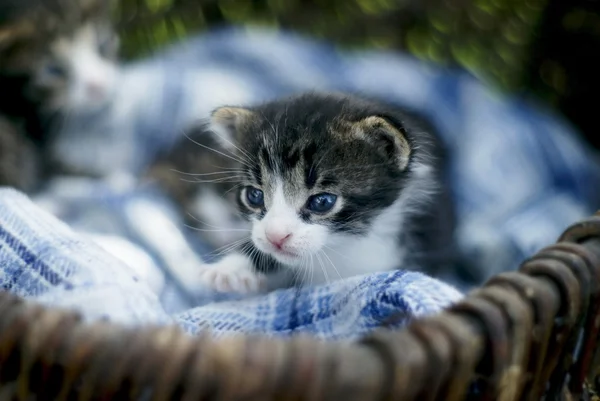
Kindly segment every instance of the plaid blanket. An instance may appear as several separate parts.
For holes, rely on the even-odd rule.
[[[398,271],[353,278],[323,286],[279,291],[255,299],[231,299],[210,294],[192,295],[186,284],[210,250],[186,230],[170,202],[155,188],[138,184],[136,179],[159,149],[169,146],[189,123],[203,117],[216,105],[257,102],[308,89],[358,91],[412,108],[429,117],[437,127],[452,156],[448,173],[458,208],[457,238],[461,249],[471,262],[469,274],[479,280],[515,266],[528,255],[554,240],[567,225],[593,212],[600,199],[600,171],[596,154],[585,148],[574,129],[560,119],[524,99],[508,98],[495,93],[465,72],[439,69],[402,54],[378,51],[342,52],[327,43],[312,41],[292,34],[228,29],[188,40],[146,60],[123,67],[118,88],[111,105],[95,115],[71,116],[53,150],[61,159],[82,170],[103,174],[107,179],[57,178],[31,200],[13,191],[0,189],[0,287],[49,304],[78,308],[89,318],[105,317],[131,324],[176,321],[191,334],[208,327],[218,334],[253,332],[281,335],[303,331],[325,338],[354,338],[400,312],[400,325],[412,318],[436,312],[460,298],[461,292],[478,281],[466,282],[462,276],[450,275],[436,280],[398,266]]]
[[[49,305],[78,309],[88,319],[108,319],[129,325],[179,323],[188,333],[195,334],[204,329],[210,329],[216,336],[239,332],[284,335],[301,332],[309,332],[322,338],[351,339],[394,318],[389,324],[402,325],[412,318],[435,312],[461,297],[460,292],[445,284],[418,273],[400,271],[350,279],[314,288],[281,290],[262,297],[222,302],[214,302],[178,313],[168,313],[156,290],[138,271],[102,249],[94,240],[94,236],[75,232],[58,220],[32,203],[26,196],[10,189],[0,189],[0,287],[26,298],[32,298]]]

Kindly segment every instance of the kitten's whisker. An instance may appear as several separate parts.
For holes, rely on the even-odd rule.
[[[243,180],[237,177],[226,177],[224,178],[215,179],[211,180],[195,179],[186,179],[180,178],[179,181],[184,182],[195,184],[202,184],[221,183],[225,183],[229,182],[234,183],[241,183]]]
[[[254,256],[257,251],[256,249],[251,247],[251,241],[248,241],[242,248],[240,251],[241,253],[246,255],[247,256],[253,261],[255,260],[254,257]]]
[[[302,262],[303,276],[302,285],[306,285],[308,283],[308,279],[311,269],[307,259],[303,254],[302,256]]]
[[[295,286],[297,286],[302,283],[304,279],[304,275],[305,271],[303,271],[302,264],[300,267],[292,269],[293,273],[292,279],[294,287]]]
[[[250,259],[251,259],[253,264],[257,263],[257,262],[254,256],[256,251],[256,248],[252,248],[251,246],[251,242],[249,241],[248,243],[244,245],[240,251],[240,252],[244,254]]]
[[[184,132],[184,136],[195,144],[210,151],[214,152],[237,162],[246,166],[251,169],[251,166],[246,162],[236,157],[229,155],[226,154],[218,150],[198,142],[191,138],[188,134]]]
[[[310,274],[311,267],[310,269],[309,261],[304,252],[303,251],[300,255],[301,259],[301,265],[303,272],[303,276],[302,285],[306,285],[308,283],[308,279]]]
[[[346,255],[345,255],[338,251],[333,248],[330,247],[326,245],[323,245],[325,248],[333,252],[334,252],[340,256],[350,261],[352,260]]]
[[[302,254],[299,254],[300,261],[299,265],[292,268],[295,286],[299,286],[304,283],[305,283],[305,278],[307,273],[305,267],[304,258],[303,260]]]
[[[231,180],[235,179],[241,182],[246,177],[243,175],[238,174],[234,174],[228,176],[215,178],[213,179],[207,179],[195,178],[196,182],[208,182],[206,183],[215,182],[219,182],[224,181]]]
[[[329,276],[327,272],[325,266],[324,268],[323,262],[319,256],[319,253],[316,253],[315,255],[319,263],[319,265],[324,275],[326,282],[326,284],[329,284]]]
[[[235,248],[244,244],[244,242],[248,240],[248,237],[242,239],[232,242],[234,243],[229,243],[215,249],[208,253],[207,255],[212,256],[218,256],[223,254],[228,253]]]
[[[251,242],[249,241],[245,244],[244,244],[240,250],[241,253],[247,256],[253,261],[252,255],[254,250],[250,248],[251,244]]]
[[[234,214],[242,220],[246,222],[247,222],[247,216],[242,213],[241,211],[234,209],[233,211],[232,209],[232,214]],[[241,185],[243,184],[239,184],[237,185]]]
[[[342,276],[331,259],[329,257],[326,252],[321,250],[321,251],[325,257],[330,263],[332,267],[338,275],[341,280],[342,278]]]
[[[186,227],[195,231],[204,232],[251,232],[251,230],[247,229],[202,229],[185,224]]]
[[[243,185],[243,183],[239,183],[237,184],[225,192],[224,195],[225,195],[234,190],[238,188]],[[242,215],[240,214],[239,214],[240,216]]]
[[[218,256],[228,254],[242,246],[248,246],[251,242],[250,237],[248,236],[217,248],[207,254],[213,256]]]
[[[201,220],[192,214],[188,212],[187,215],[195,221],[208,227],[210,227],[219,230],[224,229],[226,230],[231,228],[229,227],[221,227],[212,225]],[[252,231],[249,229],[240,229],[238,230],[247,231]]]
[[[215,256],[217,256],[228,253],[237,247],[242,245],[247,246],[250,241],[250,237],[248,236],[233,242],[220,247],[210,252],[208,255]]]
[[[231,141],[226,138],[215,131],[211,131],[212,133],[220,138],[224,141],[232,146],[246,156],[247,160],[246,158],[245,160],[251,163],[255,163],[256,162],[252,155],[251,155],[247,152],[236,145]]]
[[[256,251],[259,257],[259,265],[262,271],[263,269],[264,271],[263,267],[264,267],[266,262],[267,262],[265,254],[257,250],[258,251]]]
[[[244,244],[237,244],[235,245],[229,247],[229,248],[221,250],[221,251],[214,252],[214,251],[209,253],[208,255],[214,257],[225,255],[227,255],[231,253],[233,251],[239,246],[241,246]]]
[[[190,180],[186,182],[201,184],[205,184],[232,183],[230,184],[239,183],[237,184],[243,183],[243,179],[238,178],[234,177],[230,177],[230,178],[219,179],[213,180]]]
[[[312,267],[314,266],[313,263],[314,255],[312,254],[310,254],[311,259],[310,260],[310,285],[312,285],[314,281],[314,270],[316,270]]]
[[[215,180],[210,180],[186,179],[180,178],[179,181],[189,183],[196,184],[215,183],[224,182],[228,182],[228,180],[217,181]],[[232,180],[231,182],[241,181],[242,180],[236,179],[230,179]]]
[[[238,171],[245,172],[244,170],[240,170],[240,168],[238,167],[229,167],[217,166],[212,164],[209,166],[216,168],[216,169],[220,169],[226,171],[236,170]]]
[[[205,183],[213,183],[234,182],[243,182],[243,177],[239,176],[234,176],[230,177],[223,177],[211,180],[193,179],[194,180],[181,178],[179,180],[183,182],[194,183],[202,184]]]
[[[173,168],[174,169],[170,169],[170,170],[179,174],[185,175],[188,176],[195,176],[193,177],[200,176],[209,176],[223,174],[241,174],[246,173],[242,170],[236,169],[237,170],[229,171],[223,171],[207,173],[189,173],[183,172]]]

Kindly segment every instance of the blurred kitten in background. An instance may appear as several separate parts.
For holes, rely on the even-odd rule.
[[[161,188],[177,205],[190,228],[196,230],[202,240],[217,249],[233,243],[247,235],[250,225],[239,213],[236,206],[237,190],[239,186],[239,177],[231,173],[239,168],[237,162],[214,136],[206,128],[205,123],[201,122],[195,125],[186,132],[186,136],[177,142],[172,149],[162,154],[149,170],[147,177],[158,184]]]
[[[116,59],[118,40],[110,24],[110,5],[108,0],[4,0],[0,5],[0,86],[2,93],[0,102],[0,185],[9,185],[25,191],[34,191],[42,178],[51,171],[51,162],[61,162],[46,160],[46,146],[62,120],[72,113],[90,113],[106,105],[114,89],[117,76]],[[14,155],[24,155],[18,163],[13,162]]]

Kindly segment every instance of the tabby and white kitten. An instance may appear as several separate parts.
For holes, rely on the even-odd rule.
[[[0,3],[0,86],[2,93],[0,100],[0,119],[13,127],[0,135],[0,160],[32,148],[28,153],[37,153],[32,159],[40,160],[57,122],[73,113],[89,113],[106,105],[114,88],[117,75],[117,67],[115,63],[118,40],[110,25],[109,0],[7,0]],[[31,190],[35,185],[35,180],[21,178],[22,170],[19,164],[3,163],[0,168],[5,169],[0,174],[0,185],[14,185],[25,190]],[[16,133],[22,137],[18,140],[6,138]]]
[[[230,253],[215,263],[204,266],[200,274],[202,283],[218,291],[249,293],[295,284],[316,284],[356,275],[400,268],[420,268],[432,274],[453,264],[453,208],[440,173],[442,151],[430,128],[415,115],[376,101],[348,95],[309,93],[252,107],[222,107],[213,112],[209,130],[199,130],[190,137],[198,146],[185,139],[172,166],[185,173],[193,172],[194,148],[202,148],[196,155],[206,155],[209,149],[235,165],[219,170],[216,163],[205,161],[214,171],[188,175],[192,178],[218,177],[226,183],[240,214],[249,222],[245,237],[233,244]],[[196,198],[212,184],[190,184],[185,195],[180,189],[179,200]],[[221,148],[209,145],[211,133]],[[181,158],[184,145],[188,147],[187,155]]]

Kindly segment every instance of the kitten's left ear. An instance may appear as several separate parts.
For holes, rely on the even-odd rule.
[[[234,143],[238,141],[238,134],[241,128],[248,124],[252,121],[254,114],[251,110],[240,107],[221,107],[214,110],[211,115],[211,122],[210,127],[213,132],[217,135],[217,139],[226,147],[232,147]]]
[[[35,32],[35,28],[32,24],[27,21],[24,21],[8,26],[0,26],[0,49],[11,46],[16,42],[22,38],[32,34]]]
[[[410,145],[404,133],[384,118],[379,116],[371,116],[357,122],[353,126],[355,135],[373,144],[379,150],[385,153],[385,155],[394,159],[401,170],[404,170],[408,164],[412,150]]]
[[[108,13],[111,9],[112,4],[112,0],[78,0],[78,6],[84,17],[85,18],[91,18]]]

